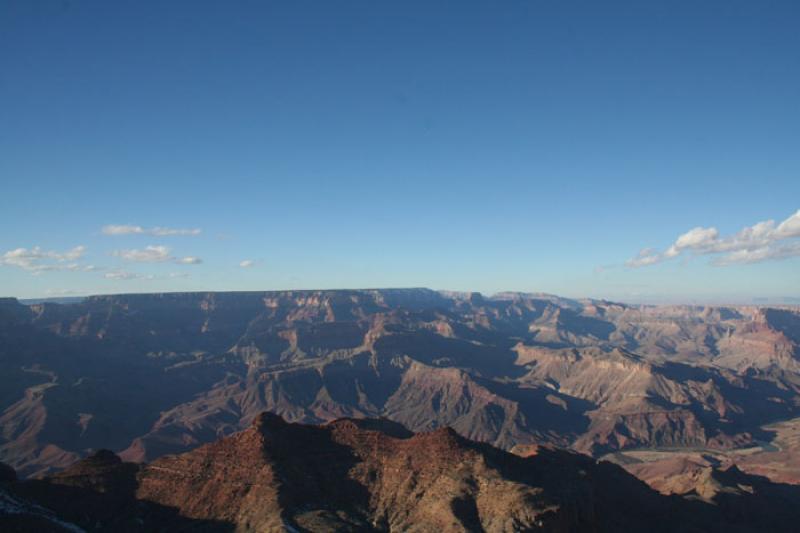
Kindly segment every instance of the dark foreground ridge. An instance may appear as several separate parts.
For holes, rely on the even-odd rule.
[[[449,428],[416,434],[389,420],[340,419],[323,425],[290,424],[275,414],[263,413],[246,430],[183,454],[166,456],[147,465],[127,463],[110,451],[100,451],[55,475],[37,480],[18,481],[10,469],[0,468],[0,531],[467,531],[664,531],[794,531],[800,517],[798,487],[777,484],[738,471],[720,472],[718,478],[750,490],[720,491],[713,502],[659,494],[618,466],[576,453],[539,446],[524,457],[465,439]]]

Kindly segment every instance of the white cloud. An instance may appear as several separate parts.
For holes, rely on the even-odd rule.
[[[148,229],[138,225],[107,225],[102,228],[102,233],[109,236],[130,235],[172,236],[198,236],[201,232],[200,228],[181,229],[162,227],[156,226]]]
[[[678,237],[670,250],[674,250],[673,255],[677,255],[681,251],[687,249],[700,249],[712,245],[718,239],[719,233],[717,229],[712,227],[708,228],[696,227]]]
[[[44,250],[37,246],[30,248],[18,248],[5,252],[0,258],[0,265],[17,267],[35,274],[50,271],[88,271],[97,268],[92,265],[82,265],[77,261],[82,258],[86,251],[86,247],[81,245],[63,252]]]
[[[188,256],[180,258],[176,258],[174,262],[180,264],[200,264],[203,262],[201,258],[192,256]]]
[[[725,266],[733,264],[748,264],[771,260],[781,260],[800,256],[800,243],[793,243],[783,246],[767,246],[751,250],[746,249],[735,251],[714,259],[711,263],[716,266]]]
[[[713,227],[696,227],[679,236],[673,244],[663,253],[650,249],[645,249],[625,264],[630,267],[640,267],[656,264],[676,257],[685,252],[690,252],[696,255],[718,255],[711,264],[721,266],[783,259],[800,256],[800,243],[779,244],[779,242],[800,237],[800,209],[778,225],[772,220],[763,221],[744,228],[737,233],[728,237],[720,238],[719,231]]]
[[[164,246],[156,246],[150,245],[142,249],[136,249],[116,250],[111,254],[127,261],[136,262],[163,262],[168,261],[171,259],[169,247]]]
[[[248,268],[252,267],[256,265],[256,262],[253,260],[244,260],[239,263],[240,268]]]
[[[111,254],[128,262],[152,263],[173,262],[179,264],[198,264],[202,263],[202,259],[193,256],[179,257],[171,256],[171,248],[161,245],[149,245],[142,249],[131,249],[115,250]]]
[[[126,225],[107,225],[102,228],[102,233],[106,235],[120,235],[141,234],[145,234],[144,228],[140,226]]]
[[[800,237],[800,210],[799,210],[781,223],[775,231],[776,234],[781,236],[781,238],[785,238]]]

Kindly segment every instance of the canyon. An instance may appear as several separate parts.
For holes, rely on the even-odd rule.
[[[502,293],[491,296],[417,289],[135,294],[96,296],[59,303],[48,301],[26,304],[12,298],[0,299],[0,458],[22,478],[50,477],[105,448],[129,464],[152,464],[248,430],[265,411],[292,423],[325,424],[338,419],[382,419],[417,433],[449,428],[461,437],[523,456],[529,450],[553,450],[615,465],[645,481],[664,496],[710,500],[728,485],[721,477],[753,476],[766,482],[793,487],[800,479],[800,312],[792,306],[647,306],[538,294]]]

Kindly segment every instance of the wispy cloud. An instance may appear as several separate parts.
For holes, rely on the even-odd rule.
[[[153,280],[166,279],[187,278],[190,276],[186,273],[170,273],[166,275],[158,275],[137,273],[121,270],[116,270],[103,274],[106,279],[122,281],[137,280],[144,280],[149,281]]]
[[[145,279],[153,279],[155,276],[135,273],[124,271],[112,271],[104,273],[104,278],[112,280],[122,280]]]
[[[244,260],[239,263],[240,268],[250,268],[255,266],[256,265],[256,261],[252,260]]]
[[[800,242],[784,242],[800,237],[800,209],[779,224],[772,220],[763,221],[744,228],[737,233],[726,237],[721,237],[719,231],[714,227],[696,227],[679,236],[673,244],[663,252],[652,249],[645,249],[625,264],[630,267],[640,267],[652,265],[689,253],[696,255],[716,255],[711,264],[719,266],[754,263],[773,260],[777,260],[800,256]]]
[[[169,247],[161,245],[149,245],[142,249],[131,249],[115,250],[111,254],[128,262],[155,263],[172,262],[178,264],[198,264],[202,263],[202,259],[194,256],[176,257],[172,255]]]
[[[0,264],[20,268],[34,274],[50,271],[88,271],[99,270],[93,265],[84,265],[79,262],[86,252],[86,247],[82,245],[62,252],[50,250],[44,250],[37,246],[30,248],[18,248],[5,252],[0,258]]]
[[[196,236],[201,234],[202,230],[198,228],[181,229],[156,226],[156,227],[147,228],[137,225],[107,225],[102,227],[102,233],[109,236],[132,235],[146,235],[163,237],[164,236]]]

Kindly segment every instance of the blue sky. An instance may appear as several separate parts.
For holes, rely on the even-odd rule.
[[[668,1],[592,2],[513,0],[500,2],[360,1],[123,2],[6,0],[0,4],[0,294],[20,297],[121,292],[411,286],[478,291],[520,290],[636,301],[748,301],[755,297],[800,297],[800,246],[792,217],[800,208],[800,9],[797,1]],[[772,219],[757,235],[740,230]],[[168,235],[164,228],[201,231]],[[693,227],[709,230],[691,234],[671,249]]]

